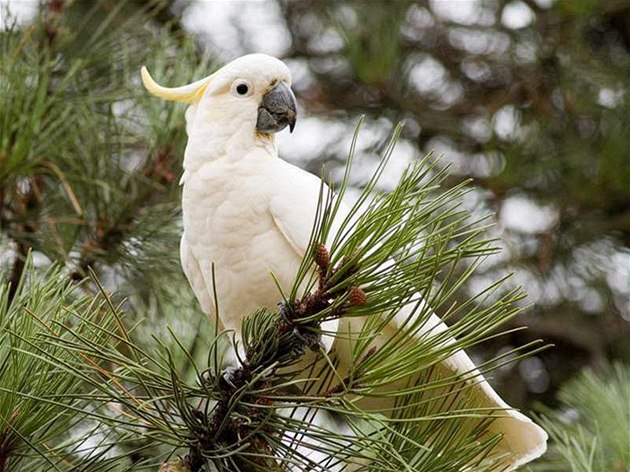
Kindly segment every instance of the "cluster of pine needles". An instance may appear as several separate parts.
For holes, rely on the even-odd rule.
[[[448,174],[431,155],[408,168],[392,192],[380,192],[377,185],[401,131],[398,126],[376,172],[348,214],[340,216],[340,203],[348,186],[354,148],[353,144],[346,174],[336,194],[323,190],[309,248],[289,293],[278,292],[278,310],[261,309],[246,317],[242,326],[243,345],[228,347],[243,358],[228,370],[222,363],[228,333],[215,332],[206,348],[207,360],[200,364],[176,334],[140,342],[143,324],[128,325],[123,303],[117,305],[95,277],[77,286],[59,266],[41,274],[29,264],[10,304],[3,288],[0,322],[0,416],[3,420],[0,459],[38,470],[66,470],[81,466],[91,470],[237,471],[270,470],[417,470],[491,470],[495,461],[487,455],[499,438],[487,434],[494,412],[478,407],[461,376],[435,376],[435,367],[447,356],[496,336],[500,326],[520,311],[521,289],[505,289],[502,279],[462,302],[460,288],[485,258],[496,250],[484,237],[483,221],[473,221],[459,203],[466,186],[443,191],[440,184]],[[336,354],[322,348],[322,336],[344,337],[351,334],[323,332],[323,322],[351,317],[365,319],[364,327],[353,338],[350,371],[341,373]],[[451,332],[433,334],[423,342],[409,342],[409,335],[425,324],[434,309],[451,325]],[[405,329],[385,342],[376,342],[384,328],[405,305],[415,307]],[[396,405],[391,416],[363,410],[360,399],[386,397]],[[530,345],[478,366],[483,373],[532,351]],[[382,387],[409,378],[415,379],[402,392],[383,391]]]

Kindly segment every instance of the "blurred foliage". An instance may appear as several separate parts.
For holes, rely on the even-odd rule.
[[[140,8],[127,2],[49,2],[34,24],[23,28],[11,25],[1,36],[0,88],[0,224],[4,248],[14,251],[5,263],[13,261],[6,269],[15,289],[28,248],[32,248],[40,259],[65,262],[77,280],[87,276],[87,267],[92,267],[105,280],[136,300],[149,302],[160,283],[164,289],[183,282],[178,260],[179,167],[185,139],[183,111],[149,99],[140,91],[137,71],[150,53],[153,70],[165,81],[177,81],[194,74],[200,58],[192,42],[151,25],[153,4]],[[201,61],[201,69],[208,69],[208,61]],[[167,273],[173,278],[165,283]],[[178,67],[170,67],[176,59]]]
[[[99,424],[79,423],[84,404],[71,396],[56,403],[41,403],[77,383],[58,370],[16,355],[7,356],[7,349],[37,353],[34,339],[41,335],[43,327],[23,313],[23,306],[30,307],[52,323],[73,324],[73,313],[89,305],[90,317],[99,312],[82,297],[101,292],[94,282],[85,282],[72,291],[60,281],[82,282],[93,270],[108,288],[123,297],[129,325],[148,318],[135,338],[149,346],[173,329],[194,360],[207,358],[207,346],[214,337],[212,326],[202,317],[179,265],[180,209],[179,175],[185,138],[183,110],[148,98],[141,88],[138,70],[149,61],[153,72],[165,82],[182,81],[212,66],[190,38],[179,32],[176,20],[164,27],[166,3],[157,1],[95,1],[43,1],[35,18],[28,24],[17,24],[1,4],[0,61],[0,267],[3,306],[0,366],[2,447],[13,456],[11,467],[53,470],[61,463],[72,464],[75,456],[90,457],[97,466],[83,460],[86,470],[112,470],[106,461],[113,442],[121,445],[121,439],[108,437]],[[23,441],[17,450],[4,442],[15,425],[36,445],[22,458]],[[47,281],[42,287],[27,281],[28,296],[21,291],[29,253],[35,270]],[[182,375],[193,376],[191,359],[181,353]],[[18,400],[8,390],[26,391],[30,399]],[[131,455],[139,445],[132,444],[127,449]],[[82,443],[86,436],[93,436],[89,444]],[[54,262],[59,269],[47,272]],[[56,458],[56,446],[64,448]]]
[[[628,433],[630,429],[630,368],[626,365],[617,363],[604,367],[600,372],[593,372],[590,368],[562,387],[558,396],[561,406],[560,410],[541,419],[541,423],[549,433],[555,443],[543,459],[537,463],[533,470],[542,472],[561,471],[586,472],[606,471],[619,472],[627,471],[630,464],[630,441]]]
[[[457,165],[451,185],[470,177],[478,189],[472,202],[476,211],[496,210],[507,252],[484,267],[486,276],[515,272],[531,293],[532,308],[514,324],[527,324],[531,329],[513,334],[513,345],[543,336],[558,347],[504,375],[502,381],[516,403],[537,399],[554,402],[554,391],[584,365],[595,365],[610,357],[627,357],[630,332],[630,157],[627,144],[630,140],[630,3],[625,0],[573,0],[550,2],[534,0],[478,0],[467,2],[413,1],[382,2],[315,0],[304,1],[278,0],[282,13],[279,26],[291,34],[285,57],[299,70],[308,69],[308,80],[298,94],[308,113],[333,123],[348,121],[365,112],[370,120],[406,121],[403,137],[425,152],[435,149]],[[314,171],[325,161],[332,168],[344,159],[339,147],[327,146],[307,164]],[[527,213],[518,207],[513,202],[527,204]]]

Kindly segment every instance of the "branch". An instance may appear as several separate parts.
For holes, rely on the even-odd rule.
[[[358,265],[346,258],[336,267],[331,267],[328,249],[322,244],[318,244],[313,257],[318,273],[318,283],[317,288],[292,304],[281,304],[274,323],[258,326],[251,330],[257,335],[251,339],[244,338],[246,358],[238,368],[230,368],[218,375],[211,373],[205,380],[211,390],[220,392],[218,401],[211,414],[207,416],[199,409],[192,410],[188,426],[195,437],[185,457],[175,459],[161,465],[160,472],[199,472],[206,462],[206,451],[227,450],[234,451],[231,463],[243,472],[266,471],[286,471],[275,456],[273,447],[261,433],[265,431],[265,419],[273,405],[269,399],[255,396],[257,391],[270,389],[277,372],[298,362],[308,350],[318,351],[321,335],[318,328],[325,319],[343,316],[348,308],[365,304],[366,296],[362,289],[353,285],[341,290],[333,288],[357,273]],[[257,313],[253,315],[251,323],[255,325]],[[244,423],[243,416],[250,420]]]
[[[36,229],[28,220],[28,214],[33,212],[40,204],[42,197],[39,186],[42,175],[37,174],[29,177],[29,185],[25,192],[16,192],[15,203],[13,209],[17,236],[13,238],[16,244],[16,253],[9,280],[10,284],[8,299],[10,304],[16,294],[24,269],[30,246],[26,241],[35,233]]]

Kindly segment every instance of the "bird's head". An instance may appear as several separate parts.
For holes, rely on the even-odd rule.
[[[142,68],[142,80],[148,91],[162,99],[188,103],[192,105],[187,114],[187,126],[189,134],[206,132],[219,126],[224,134],[249,133],[267,135],[278,132],[287,127],[292,131],[296,120],[296,105],[295,98],[291,90],[291,76],[289,70],[283,62],[273,57],[263,54],[249,54],[232,61],[208,77],[187,85],[171,88],[160,86],[153,80],[146,67]]]

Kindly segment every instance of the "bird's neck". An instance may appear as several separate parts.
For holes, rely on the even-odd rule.
[[[185,152],[183,166],[185,171],[181,182],[185,182],[186,176],[195,172],[205,164],[220,159],[226,159],[232,162],[236,162],[246,157],[250,152],[263,150],[273,156],[278,156],[274,134],[262,134],[252,129],[251,125],[244,125],[230,132],[224,126],[206,127],[198,132],[194,130],[189,130],[189,137]]]

